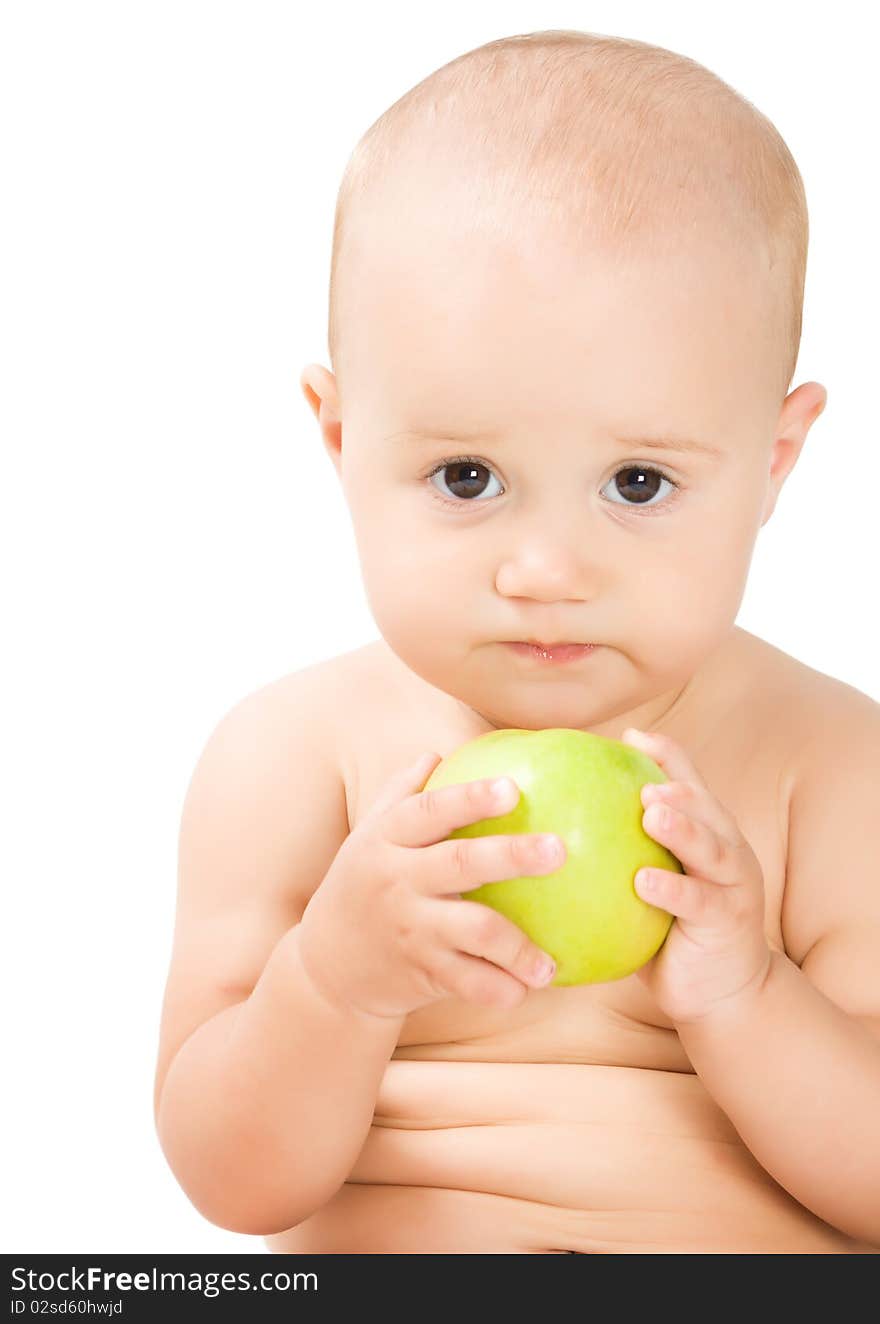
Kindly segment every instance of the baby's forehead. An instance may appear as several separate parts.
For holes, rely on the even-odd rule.
[[[534,302],[510,294],[473,300],[470,292],[458,283],[417,296],[411,287],[375,315],[368,310],[347,328],[342,374],[348,418],[370,418],[370,432],[376,435],[377,420],[388,420],[389,428],[476,419],[497,424],[505,419],[510,430],[541,435],[554,419],[560,430],[573,433],[583,427],[640,429],[647,422],[672,430],[716,431],[718,417],[744,419],[772,393],[772,381],[764,379],[772,360],[745,324],[734,339],[727,318],[698,319],[694,307],[682,303],[674,324],[662,299],[650,304],[642,293],[638,306],[626,298],[615,312],[606,296],[599,310],[587,317],[577,305],[549,301],[540,311]]]
[[[492,317],[510,317],[506,332],[522,336],[532,322],[569,339],[602,317],[618,319],[628,311],[634,324],[649,321],[657,334],[669,335],[675,318],[694,324],[722,319],[725,334],[734,335],[738,324],[750,334],[779,334],[779,294],[760,249],[715,226],[680,237],[662,235],[633,244],[610,243],[605,236],[508,215],[500,228],[486,212],[471,215],[457,208],[426,208],[418,212],[410,205],[405,223],[390,209],[371,218],[355,261],[357,295],[348,309],[351,322],[367,319],[391,332],[410,335],[413,321],[457,331]]]

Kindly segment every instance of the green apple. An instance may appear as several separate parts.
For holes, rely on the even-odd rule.
[[[647,782],[666,782],[667,776],[650,757],[625,743],[571,728],[513,729],[491,730],[456,749],[435,768],[424,789],[505,775],[513,779],[521,792],[513,811],[455,829],[450,838],[522,833],[554,833],[564,841],[567,854],[563,864],[553,873],[494,881],[460,894],[505,914],[557,962],[552,985],[563,986],[615,980],[631,974],[651,958],[664,942],[674,917],[642,900],[632,882],[639,867],[650,866],[683,872],[680,862],[643,830],[640,788]]]

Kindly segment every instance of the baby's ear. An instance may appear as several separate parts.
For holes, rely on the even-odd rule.
[[[334,374],[319,364],[309,364],[303,370],[300,377],[300,384],[307,401],[317,418],[324,446],[339,475],[340,472],[341,446],[341,426],[338,389]]]
[[[338,413],[338,393],[334,374],[318,363],[310,363],[300,373],[300,385],[307,402],[320,423],[321,405],[326,404],[328,412]]]
[[[782,406],[771,451],[766,498],[761,524],[765,524],[773,512],[782,486],[798,459],[811,426],[823,411],[827,401],[827,391],[820,383],[809,382],[801,385],[787,397]]]

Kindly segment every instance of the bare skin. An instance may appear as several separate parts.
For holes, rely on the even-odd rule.
[[[819,1219],[790,1196],[755,1160],[693,1070],[674,1029],[633,976],[601,985],[533,990],[514,1012],[446,999],[409,1015],[383,1079],[370,1133],[347,1182],[323,1208],[294,1228],[265,1239],[271,1251],[306,1253],[624,1253],[643,1252],[878,1253]],[[797,916],[785,897],[787,806],[796,772],[792,755],[804,726],[850,702],[850,691],[736,627],[694,680],[685,699],[656,724],[688,748],[715,793],[729,806],[761,861],[765,879],[767,940],[798,963],[804,954]],[[334,662],[334,692],[353,696],[339,711],[342,767],[351,828],[356,825],[391,772],[429,748],[445,755],[492,725],[410,672],[381,640]],[[349,684],[339,685],[341,662]]]

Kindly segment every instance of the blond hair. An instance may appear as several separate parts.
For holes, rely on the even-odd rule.
[[[342,290],[351,279],[346,260],[364,218],[393,196],[395,222],[407,225],[407,178],[414,168],[436,163],[448,178],[468,185],[437,196],[437,211],[460,210],[469,197],[473,223],[511,240],[536,221],[614,249],[664,252],[695,234],[729,244],[732,236],[760,261],[774,294],[778,319],[780,400],[787,392],[795,369],[800,341],[808,240],[808,216],[803,180],[788,147],[771,121],[717,75],[689,57],[637,40],[560,28],[504,37],[462,54],[424,78],[389,107],[364,133],[347,162],[337,197],[330,271],[328,342],[331,360],[339,378]]]

